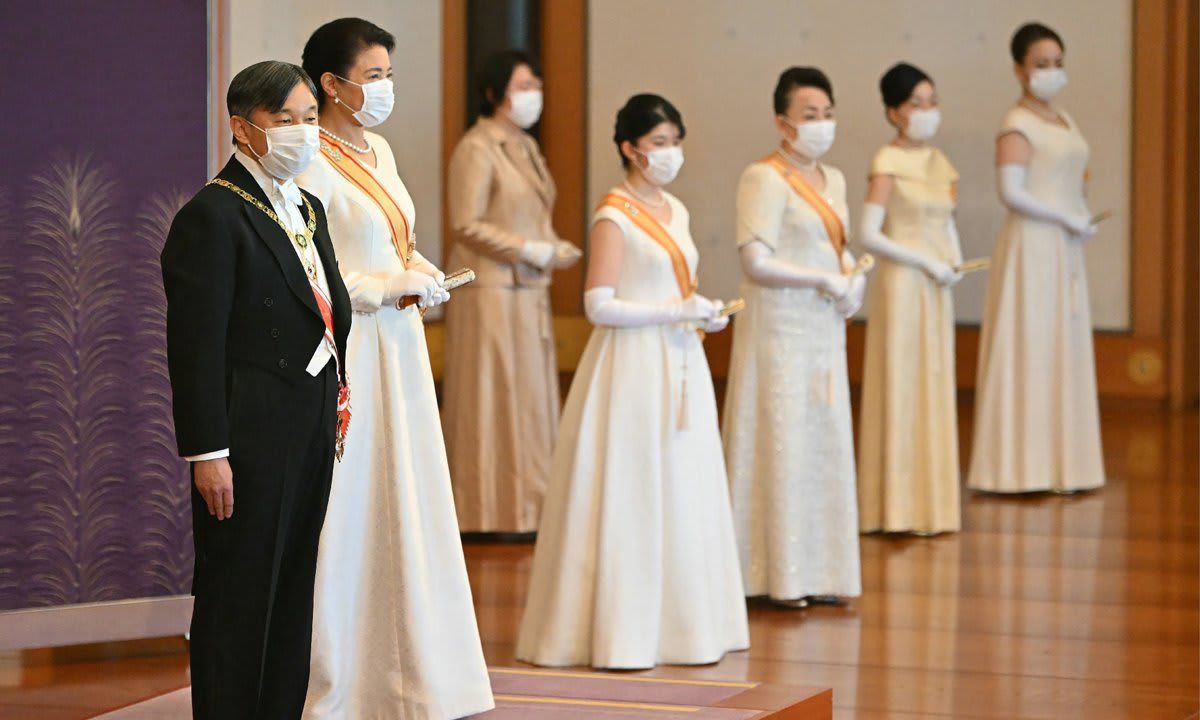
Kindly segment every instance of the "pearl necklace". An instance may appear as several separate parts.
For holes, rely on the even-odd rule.
[[[359,154],[366,154],[372,151],[368,141],[364,147],[360,147],[337,135],[329,131],[323,127],[319,127],[319,131],[323,134],[349,149]]]
[[[648,206],[654,208],[659,208],[663,207],[667,204],[667,200],[665,196],[661,196],[657,202],[658,203],[651,201],[636,191],[628,181],[623,181],[622,186],[628,190],[633,196],[644,203]]]

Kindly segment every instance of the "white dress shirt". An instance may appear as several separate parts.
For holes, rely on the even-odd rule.
[[[302,214],[303,197],[294,180],[280,182],[266,173],[258,161],[238,149],[234,155],[255,179],[270,201],[271,207],[292,235],[304,233],[307,225]],[[307,261],[315,263],[318,285],[324,294],[329,298],[329,286],[325,270],[313,242],[309,243],[307,248],[302,249],[294,242],[289,242],[303,267]],[[316,377],[336,355],[336,349],[329,339],[323,335],[306,369],[310,376]],[[195,456],[188,456],[183,459],[193,462],[229,457],[229,448]]]

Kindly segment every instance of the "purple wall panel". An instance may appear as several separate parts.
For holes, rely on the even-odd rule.
[[[0,3],[0,96],[5,99],[4,133],[8,141],[0,167],[0,609],[185,593],[190,586],[191,552],[188,482],[183,463],[175,457],[163,339],[165,312],[157,257],[168,225],[179,204],[205,182],[207,97],[206,0],[124,0],[112,4],[80,0],[41,0],[35,3]]]

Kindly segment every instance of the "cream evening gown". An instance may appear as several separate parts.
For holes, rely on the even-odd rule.
[[[955,331],[952,290],[938,285],[920,269],[882,258],[871,277],[858,455],[858,485],[860,528],[865,532],[875,531],[935,533],[960,530],[959,467],[954,347]],[[962,261],[960,251],[949,229],[955,204],[954,189],[958,174],[945,156],[934,147],[906,148],[886,145],[875,155],[871,176],[888,175],[895,182],[887,203],[884,233],[892,242],[954,266]]]
[[[534,561],[533,572],[516,651],[518,659],[543,666],[590,665],[603,668],[648,668],[658,664],[700,664],[717,662],[726,652],[748,648],[748,630],[710,372],[699,336],[692,325],[659,325],[633,328],[595,327],[582,357],[565,406]],[[606,207],[596,212],[595,220],[612,219],[626,235],[617,298],[661,304],[681,298],[669,255],[620,211]],[[694,276],[698,255],[690,235],[687,210],[668,194],[673,219],[664,226],[682,250]],[[686,381],[686,407],[680,406]]]
[[[1087,281],[1082,244],[1058,225],[1032,219],[1010,211],[993,252],[979,352],[973,449],[968,478],[969,488],[994,492],[1068,491],[1099,488],[1105,479],[1102,454]],[[1084,179],[1090,148],[1072,119],[1063,113],[1067,128],[1049,123],[1018,105],[1006,115],[1000,134],[1021,133],[1033,147],[1027,175],[1028,191],[1041,202],[1074,214],[1089,214],[1084,195]]]

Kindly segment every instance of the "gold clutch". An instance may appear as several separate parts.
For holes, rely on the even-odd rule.
[[[984,270],[990,267],[991,261],[991,257],[981,257],[962,262],[954,268],[957,273],[966,274],[979,271]]]
[[[857,275],[864,275],[870,272],[875,267],[875,258],[870,253],[865,253],[859,257],[853,270],[849,273],[849,277],[853,277]]]
[[[746,301],[742,298],[735,298],[724,303],[717,314],[721,317],[728,317],[746,308]]]
[[[452,290],[470,283],[476,279],[475,272],[471,269],[467,268],[463,268],[446,275],[443,283],[442,288],[446,290]]]

